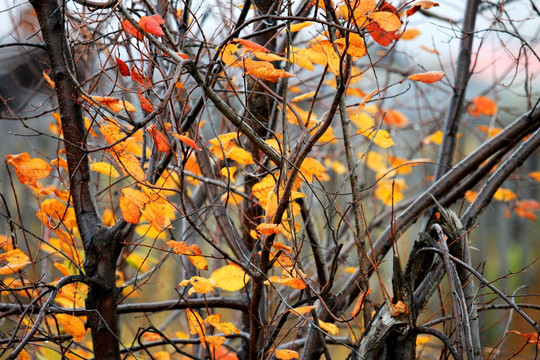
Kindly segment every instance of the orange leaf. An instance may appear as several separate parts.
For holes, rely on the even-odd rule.
[[[367,51],[365,46],[364,41],[361,36],[355,33],[350,33],[348,36],[348,41],[347,54],[356,57],[361,57],[366,55]],[[341,52],[346,48],[347,44],[345,38],[340,38],[333,43],[336,44]]]
[[[81,342],[84,338],[86,334],[86,330],[83,321],[78,317],[67,314],[56,314],[55,317],[58,321],[64,328],[66,332],[73,336],[73,340],[76,342]]]
[[[276,350],[274,351],[274,355],[277,359],[282,360],[288,360],[295,359],[299,359],[299,355],[298,352],[291,350],[283,349],[279,349],[281,350]]]
[[[140,101],[141,107],[141,109],[147,113],[151,113],[155,111],[155,109],[152,103],[145,97],[141,94],[139,92],[138,96]]]
[[[283,231],[283,227],[279,224],[274,224],[262,223],[257,226],[256,230],[262,235],[269,235],[278,234],[282,232]]]
[[[384,123],[390,126],[398,127],[399,128],[408,126],[410,122],[409,120],[404,114],[397,110],[390,110],[384,114]]]
[[[121,75],[125,77],[130,76],[130,70],[126,63],[117,57],[116,58],[116,63],[118,68]]]
[[[107,175],[111,177],[116,178],[120,176],[118,172],[111,164],[103,162],[95,162],[90,165],[90,169],[93,171],[99,172],[99,173]]]
[[[273,82],[277,82],[280,78],[284,78],[293,77],[294,75],[280,69],[276,69],[271,63],[263,61],[253,61],[249,59],[245,59],[245,65],[246,73],[261,79]]]
[[[187,255],[189,259],[197,269],[202,270],[207,270],[208,266],[205,258],[199,255],[203,255],[198,245],[194,244],[188,246],[185,242],[169,240],[167,243],[173,250],[176,253],[180,255]]]
[[[106,107],[107,107],[116,113],[122,110],[137,112],[133,105],[129,102],[124,100],[117,99],[113,97],[99,96],[91,96],[91,98],[83,97],[91,103],[97,102]]]
[[[527,339],[527,343],[536,344],[539,349],[540,349],[540,347],[539,334],[535,332],[527,333],[522,333],[518,331],[514,330],[510,330],[509,332],[512,332],[517,334],[520,335],[526,339]]]
[[[478,193],[472,190],[468,190],[467,192],[466,190],[465,196],[466,200],[470,203],[472,203],[476,197]]]
[[[400,37],[401,40],[411,40],[415,38],[421,34],[421,33],[418,29],[414,28],[410,28],[412,29],[408,29],[403,32]]]
[[[306,27],[308,27],[312,25],[313,23],[310,21],[307,21],[295,24],[294,24],[290,26],[290,32],[297,32]]]
[[[218,330],[223,332],[227,336],[233,333],[235,334],[239,334],[241,332],[230,322],[221,322],[221,317],[222,315],[218,313],[219,314],[214,314],[209,316],[205,319],[205,323],[207,323],[218,329]]]
[[[237,57],[233,54],[238,51],[238,47],[234,44],[232,43],[227,44],[222,50],[220,54],[221,59],[225,64],[229,66],[236,67],[240,65],[241,64],[237,61]]]
[[[439,6],[439,4],[435,2],[431,1],[417,1],[411,8],[407,10],[406,15],[410,16],[417,12],[421,8],[426,9],[430,9],[430,8]]]
[[[478,130],[479,130],[485,133],[490,138],[495,136],[501,132],[502,130],[502,128],[496,127],[492,127],[484,125],[479,125],[477,126]]]
[[[131,73],[131,78],[138,84],[142,87],[145,88],[152,88],[153,86],[152,79],[148,78],[149,77],[144,76],[140,73],[133,67],[132,66]]]
[[[2,275],[14,273],[23,268],[30,263],[30,259],[24,252],[19,249],[15,249],[4,253],[0,255],[0,264],[4,264],[0,269],[0,274]]]
[[[201,149],[195,142],[195,141],[188,137],[188,136],[171,133],[171,134],[185,144],[197,150],[201,150]]]
[[[120,204],[120,208],[124,219],[127,223],[135,224],[139,224],[140,215],[140,211],[137,205],[132,201],[128,198],[124,196],[120,196],[119,200]]]
[[[370,294],[371,293],[371,289],[366,290],[368,291],[362,292],[362,293],[357,300],[353,309],[350,313],[351,318],[352,317],[356,317],[361,310],[363,309],[364,305],[364,298]]]
[[[52,89],[55,89],[55,84],[54,82],[45,71],[43,71],[43,75],[44,79],[45,79]]]
[[[534,212],[540,210],[540,204],[538,201],[534,200],[522,200],[516,202],[516,206],[514,210],[518,216],[534,221],[536,221],[537,217],[535,213]]]
[[[290,287],[301,290],[306,288],[308,286],[307,285],[302,279],[298,278],[287,278],[289,279],[284,279],[281,283]]]
[[[484,96],[476,96],[472,101],[472,105],[468,111],[471,115],[477,116],[481,115],[492,116],[497,112],[497,103],[488,97]]]
[[[408,76],[409,79],[414,81],[418,81],[430,84],[431,83],[437,82],[441,80],[444,77],[445,73],[441,71],[430,71],[432,72],[428,72],[415,74]]]
[[[258,44],[245,39],[235,38],[233,41],[240,43],[241,45],[245,47],[247,51],[254,52],[258,51],[267,53],[270,51],[269,50],[262,46]]]
[[[534,171],[536,172],[532,172],[528,174],[528,176],[540,182],[540,171]]]
[[[24,349],[22,349],[18,356],[18,360],[31,360],[31,358],[27,351]]]
[[[47,162],[39,158],[31,158],[27,152],[15,155],[8,154],[6,157],[6,163],[13,166],[20,183],[27,185],[35,185],[38,179],[46,178],[53,169]]]
[[[401,22],[399,18],[396,14],[390,12],[384,11],[376,11],[369,14],[368,16],[371,20],[375,22],[384,30],[390,32],[398,30],[401,26]]]
[[[165,22],[159,14],[149,16],[142,16],[138,23],[139,27],[144,31],[154,35],[160,37],[165,35],[163,31],[160,26],[165,23]]]
[[[392,304],[392,311],[391,315],[394,317],[404,314],[408,314],[409,312],[408,306],[403,302],[401,300],[396,303],[397,304]]]
[[[124,19],[121,24],[125,32],[131,35],[137,39],[137,40],[141,41],[144,39],[144,35],[139,31],[138,31],[136,27],[131,24],[131,23],[128,19]]]
[[[300,314],[301,315],[305,315],[318,307],[316,306],[301,306],[303,307],[298,307],[291,309],[287,310],[290,312],[296,315]]]
[[[158,130],[156,129],[156,125],[152,124],[145,130],[150,133],[151,137],[152,137],[158,151],[160,152],[164,152],[168,154],[170,151],[170,145],[168,140],[164,134]]]

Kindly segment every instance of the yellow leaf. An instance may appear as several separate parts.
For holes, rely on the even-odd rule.
[[[195,244],[191,245],[188,245],[184,242],[171,240],[166,243],[173,249],[173,251],[180,255],[187,255],[189,259],[197,269],[202,270],[207,270],[208,266],[206,259],[202,257],[202,253],[199,247]]]
[[[191,283],[192,289],[189,290],[188,295],[192,295],[190,294],[194,292],[201,294],[204,294],[215,291],[214,286],[216,286],[215,280],[197,276],[193,276],[190,280],[184,280],[177,285],[182,286],[186,286]]]
[[[279,349],[281,350],[276,350],[274,351],[274,355],[277,359],[282,360],[299,359],[299,356],[298,352],[291,350],[283,349]]]
[[[361,36],[355,33],[350,33],[348,36],[348,48],[347,46],[347,42],[345,38],[338,39],[334,42],[338,47],[342,53],[346,48],[347,54],[348,54],[354,57],[362,57],[367,54],[367,52],[364,41]]]
[[[221,336],[206,336],[205,339],[206,342],[212,346],[215,351],[219,350],[220,348],[226,340],[226,338]]]
[[[274,54],[261,52],[259,51],[253,52],[253,54],[257,59],[264,61],[287,61],[289,60],[285,58]]]
[[[13,166],[20,183],[27,185],[35,185],[38,179],[46,178],[53,169],[47,162],[39,158],[31,158],[27,152],[15,155],[8,154],[6,157],[6,163]]]
[[[56,314],[55,316],[59,323],[64,327],[65,331],[72,335],[75,342],[81,342],[84,338],[86,334],[86,330],[83,321],[78,317],[67,314]]]
[[[145,178],[145,174],[140,165],[137,157],[132,154],[128,153],[121,153],[117,158],[118,161],[124,174],[129,175],[138,182],[144,182]]]
[[[15,249],[4,253],[0,255],[0,262],[3,266],[0,269],[0,274],[2,275],[14,273],[23,268],[30,263],[30,259],[24,252],[19,249]]]
[[[382,155],[378,153],[373,151],[369,151],[364,158],[366,163],[366,166],[370,169],[376,172],[379,172],[387,168],[387,163],[385,159]]]
[[[409,312],[408,306],[402,301],[401,300],[396,303],[397,304],[392,304],[392,311],[391,315],[394,317],[399,316],[403,314],[408,314]]]
[[[294,75],[280,69],[276,69],[271,63],[263,61],[253,61],[249,59],[245,59],[244,61],[246,73],[261,79],[273,82],[277,82],[280,78],[284,78],[293,77]]]
[[[340,69],[341,59],[334,49],[333,44],[327,41],[322,41],[318,43],[321,46],[325,53],[327,58],[327,62],[330,69],[335,76],[340,76]]]
[[[400,179],[390,180],[383,179],[377,183],[377,187],[375,191],[375,197],[381,201],[382,201],[384,205],[389,206],[397,203],[402,200],[404,196],[401,191],[406,188],[406,184],[404,179]]]
[[[300,314],[301,315],[305,315],[311,312],[311,310],[315,309],[319,306],[301,306],[303,307],[298,307],[291,309],[288,311],[296,315]]]
[[[306,27],[308,27],[312,25],[312,22],[310,21],[307,21],[295,24],[294,24],[290,26],[290,32],[297,32]]]
[[[221,331],[227,336],[233,333],[235,334],[239,334],[241,332],[230,322],[221,323],[221,317],[222,315],[218,313],[219,314],[213,314],[209,316],[205,319],[205,323],[207,323],[213,326],[220,331]]]
[[[263,178],[260,182],[254,185],[252,189],[252,194],[258,199],[261,204],[261,206],[266,207],[266,203],[268,198],[268,193],[272,191],[276,185],[275,182],[274,175],[270,174]]]
[[[250,279],[250,276],[246,274],[244,270],[239,267],[235,265],[227,265],[218,269],[213,272],[210,278],[216,282],[215,286],[227,291],[232,292],[237,291],[243,288]]]
[[[351,121],[360,131],[364,131],[371,128],[375,126],[375,122],[372,116],[367,113],[368,112],[362,111],[356,111],[352,112],[352,111],[348,113]]]
[[[208,268],[208,264],[205,258],[201,256],[193,255],[187,255],[190,261],[197,269],[202,270],[207,270]]]
[[[297,50],[291,51],[289,61],[293,63],[298,66],[310,71],[314,70],[313,64],[309,57],[305,54],[305,49],[295,49]]]
[[[503,188],[499,188],[495,193],[493,197],[496,200],[506,202],[516,199],[517,199],[517,195],[512,191],[508,189]]]
[[[241,164],[246,165],[252,164],[255,162],[254,161],[250,154],[245,150],[239,147],[235,146],[234,146],[226,153],[226,157],[231,159]]]
[[[416,341],[416,345],[420,345],[429,343],[431,340],[431,336],[429,335],[418,335]]]
[[[229,43],[229,44],[225,46],[221,52],[220,56],[222,61],[227,65],[232,67],[236,67],[240,65],[241,64],[237,61],[237,57],[233,54],[238,51],[238,47],[233,43]]]
[[[388,132],[388,131],[381,129],[377,130],[376,130],[364,132],[362,134],[371,140],[377,145],[385,149],[391,146],[395,145],[395,144],[392,138]]]
[[[238,133],[236,132],[229,132],[231,133],[226,133],[219,136],[210,140],[209,143],[214,146],[222,146],[226,148],[229,142],[237,139]]]
[[[200,339],[203,346],[206,347],[205,337],[206,335],[206,329],[204,325],[204,322],[202,318],[199,313],[195,312],[190,309],[186,309],[186,313],[188,321],[189,328],[190,330],[190,334],[194,335],[198,335]]]
[[[322,329],[326,331],[330,334],[333,335],[337,335],[339,334],[339,330],[337,326],[335,324],[324,322],[320,320],[319,321],[319,325],[321,328]]]
[[[139,236],[143,236],[152,239],[159,239],[163,240],[167,238],[167,233],[164,231],[157,231],[152,225],[148,224],[143,224],[136,227],[135,231]]]
[[[441,130],[437,130],[436,132],[432,134],[427,136],[422,142],[422,144],[426,145],[432,143],[439,145],[441,145],[443,136],[443,132]]]
[[[91,170],[94,171],[107,175],[111,177],[116,178],[120,176],[118,172],[111,164],[103,162],[95,162],[90,165]]]
[[[326,172],[326,168],[320,162],[313,158],[306,157],[302,163],[300,167],[300,171],[303,176],[308,180],[306,181],[311,181],[313,177],[322,178]]]

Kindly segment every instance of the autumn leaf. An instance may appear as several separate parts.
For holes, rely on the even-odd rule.
[[[188,245],[184,242],[171,240],[166,243],[173,249],[173,251],[179,255],[184,255],[188,256],[188,258],[197,269],[202,270],[208,270],[208,264],[206,260],[202,255],[200,248],[196,244]]]
[[[64,328],[66,332],[73,336],[73,340],[76,342],[81,342],[84,338],[86,334],[86,330],[83,321],[78,317],[67,314],[56,314],[55,317],[58,321]]]
[[[527,175],[530,177],[540,182],[540,171],[534,171],[536,172],[531,172]]]
[[[55,89],[55,85],[54,81],[50,78],[46,71],[43,71],[42,73],[44,78],[52,89]]]
[[[330,334],[333,335],[337,335],[339,334],[339,330],[337,326],[335,324],[324,322],[320,320],[319,319],[319,324],[320,328],[326,331]]]
[[[30,356],[26,350],[24,349],[22,349],[18,356],[18,360],[32,360]]]
[[[160,26],[165,23],[164,19],[158,14],[150,16],[142,16],[138,23],[139,27],[144,31],[156,36],[160,37],[165,35],[163,31]]]
[[[422,144],[425,145],[432,143],[439,145],[441,145],[443,136],[443,132],[441,130],[437,130],[436,132],[427,136],[427,137],[422,140]]]
[[[282,232],[283,231],[283,227],[279,224],[274,224],[262,223],[257,226],[256,230],[262,235],[269,235],[278,234]]]
[[[361,57],[367,54],[367,51],[364,42],[363,38],[359,35],[355,33],[350,33],[348,36],[348,48],[347,43],[345,38],[338,39],[334,42],[338,47],[341,52],[346,49],[347,53],[348,54],[355,57]]]
[[[222,267],[214,271],[210,277],[210,278],[216,282],[215,286],[227,291],[232,292],[237,291],[243,288],[250,280],[250,276],[246,274],[244,270],[237,266],[230,264]]]
[[[477,117],[481,115],[492,116],[496,113],[498,108],[497,103],[488,97],[484,96],[476,96],[472,101],[472,105],[468,109],[468,113],[472,115]]]
[[[185,135],[181,135],[173,133],[171,133],[172,135],[178,139],[183,143],[197,150],[201,150],[201,148],[196,144],[194,140]]]
[[[428,72],[415,74],[408,76],[408,79],[415,81],[418,81],[430,84],[439,81],[444,77],[445,73],[441,71],[430,71],[432,72]]]
[[[373,39],[375,41],[382,46],[387,46],[391,44],[395,40],[399,38],[399,35],[396,36],[396,31],[386,31],[380,27],[378,23],[372,22],[367,25],[366,29],[370,35]]]
[[[298,352],[292,350],[284,349],[280,349],[278,350],[274,350],[274,355],[277,359],[282,360],[284,360],[299,359],[299,355]]]
[[[153,83],[151,78],[144,76],[134,67],[132,67],[131,70],[131,78],[139,85],[144,88],[148,89],[153,87]]]
[[[533,200],[521,200],[517,201],[513,210],[519,216],[533,221],[537,221],[537,217],[534,212],[540,210],[540,202]]]
[[[439,6],[439,4],[435,2],[431,1],[418,1],[413,4],[413,6],[406,11],[406,16],[410,16],[414,14],[419,10],[422,8],[427,10],[428,9]]]
[[[366,131],[362,132],[362,135],[366,136],[367,138],[371,140],[377,145],[384,149],[385,149],[394,145],[396,145],[395,144],[391,136],[387,131],[383,129],[378,129],[380,130]]]
[[[375,197],[380,200],[383,204],[387,206],[391,206],[401,201],[404,197],[401,191],[406,188],[406,184],[404,179],[391,179],[387,180],[383,179],[377,183],[377,187],[375,191]]]
[[[264,52],[268,54],[269,50],[265,48],[265,47],[251,41],[239,38],[234,38],[233,41],[241,44],[246,50],[246,51],[255,52]]]
[[[107,175],[111,177],[116,178],[120,176],[118,172],[111,164],[103,162],[95,162],[90,165],[91,170],[94,171]]]
[[[384,30],[390,32],[398,30],[401,26],[401,22],[399,18],[396,14],[390,12],[384,11],[376,11],[369,14],[368,18],[375,22]]]
[[[124,19],[121,24],[125,32],[136,38],[137,40],[141,41],[144,39],[144,35],[134,26],[131,23],[128,19]]]
[[[135,224],[139,223],[140,216],[141,214],[138,206],[131,200],[125,196],[120,196],[119,203],[123,218],[127,223]]]
[[[0,254],[0,264],[4,265],[0,267],[0,275],[10,274],[14,273],[20,270],[30,263],[30,259],[24,252],[19,249],[16,249]]]
[[[384,123],[390,126],[400,128],[408,126],[410,123],[409,119],[401,112],[397,110],[388,110],[384,115]]]
[[[317,308],[318,306],[309,305],[307,306],[298,307],[291,309],[288,310],[288,311],[296,315],[300,314],[301,315],[305,315],[309,313],[313,310]]]
[[[155,111],[155,109],[152,103],[145,97],[141,94],[139,93],[138,95],[141,106],[141,109],[147,113],[151,113]]]
[[[536,344],[539,350],[540,348],[539,334],[535,332],[527,333],[522,333],[518,331],[514,330],[512,330],[508,331],[519,335],[523,337],[527,340],[527,343],[534,344]]]
[[[213,349],[219,350],[220,348],[226,340],[226,338],[221,336],[207,336],[206,335],[205,340]]]
[[[109,108],[113,112],[117,113],[122,110],[130,111],[135,113],[136,111],[135,107],[128,101],[117,99],[113,97],[103,96],[91,96],[89,100],[89,98],[83,96],[86,100],[93,104],[97,102],[104,106]]]
[[[126,77],[130,76],[130,70],[126,63],[117,57],[115,57],[117,66],[119,71],[122,76]]]
[[[235,53],[239,50],[237,46],[233,43],[228,43],[222,50],[220,54],[220,57],[223,62],[227,65],[232,67],[236,67],[240,65],[240,63],[237,58],[234,54]]]
[[[168,140],[164,134],[157,129],[155,124],[151,124],[153,125],[148,126],[146,130],[151,136],[158,151],[160,152],[164,152],[168,154],[170,151],[170,145]]]
[[[412,40],[419,36],[421,33],[418,29],[414,28],[412,28],[405,30],[400,36],[400,40]]]
[[[269,81],[273,82],[277,82],[279,79],[284,78],[293,77],[294,75],[280,69],[276,69],[270,62],[262,61],[254,61],[249,59],[245,59],[245,67],[246,73],[258,78]]]
[[[391,315],[394,317],[396,317],[404,314],[408,314],[409,312],[408,306],[402,301],[401,300],[396,303],[397,304],[392,304],[391,307],[392,307],[392,311]]]
[[[517,199],[517,195],[512,191],[508,189],[503,188],[499,188],[495,193],[493,197],[495,200],[500,201],[507,202],[512,200]]]
[[[490,138],[495,136],[501,132],[502,130],[503,129],[498,127],[494,127],[483,125],[479,125],[477,126],[478,130],[479,130],[483,132]]]
[[[199,313],[195,312],[190,309],[186,309],[186,313],[188,321],[189,328],[190,330],[190,334],[194,335],[198,335],[200,339],[203,346],[206,347],[205,337],[206,335],[206,329],[204,325],[204,322],[202,318]]]
[[[13,166],[17,176],[21,184],[30,185],[35,185],[38,179],[46,178],[53,169],[47,162],[39,158],[33,158],[26,152],[15,155],[8,154],[6,157],[6,163]]]
[[[212,279],[208,279],[203,277],[197,276],[193,276],[188,280],[184,280],[177,285],[180,286],[186,286],[191,283],[192,287],[188,292],[188,296],[195,292],[199,294],[204,294],[215,291],[214,286],[216,286],[216,281]]]
[[[304,22],[293,24],[291,25],[289,31],[292,32],[297,32],[303,29],[304,28],[311,26],[313,23],[310,21],[306,21]]]
[[[333,44],[328,41],[319,41],[318,44],[323,50],[326,57],[327,62],[328,66],[332,72],[336,76],[340,76],[341,59],[339,55],[335,50]]]
[[[317,93],[314,91],[306,93],[305,93],[301,95],[295,97],[290,101],[293,102],[298,102],[307,99],[312,98]]]
[[[369,290],[362,292],[355,303],[353,310],[350,312],[350,316],[352,317],[356,317],[363,308],[364,306],[364,301],[365,297],[369,295],[371,293],[371,289],[367,289]]]
[[[222,315],[218,313],[219,314],[213,314],[209,316],[205,319],[205,323],[207,323],[211,325],[228,336],[232,334],[240,334],[240,331],[230,322],[221,322],[221,319]]]

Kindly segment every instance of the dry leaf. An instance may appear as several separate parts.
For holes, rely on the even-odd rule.
[[[409,79],[414,81],[418,81],[430,84],[439,81],[444,77],[445,73],[441,71],[430,71],[432,72],[428,72],[415,74],[408,76]]]

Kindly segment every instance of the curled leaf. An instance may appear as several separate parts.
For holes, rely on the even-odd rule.
[[[160,25],[165,23],[164,19],[158,14],[150,16],[142,16],[138,23],[139,27],[144,31],[156,36],[160,37],[165,35]]]
[[[415,74],[408,76],[409,79],[414,81],[418,81],[430,84],[439,81],[444,77],[445,73],[441,71],[430,71],[432,72],[428,72]]]

